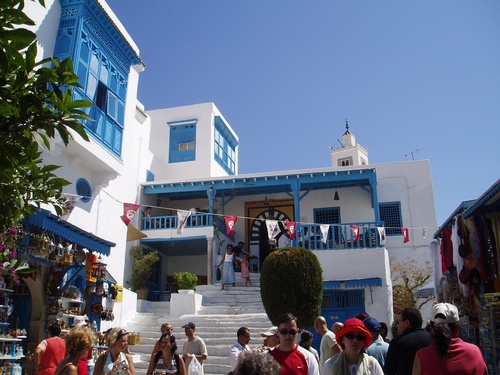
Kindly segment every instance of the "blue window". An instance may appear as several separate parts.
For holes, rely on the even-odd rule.
[[[196,120],[189,120],[184,122],[167,123],[170,127],[170,138],[169,159],[169,163],[175,163],[195,160],[196,152]]]
[[[401,231],[402,223],[402,218],[401,211],[400,202],[388,202],[384,203],[379,203],[379,208],[380,218],[384,223],[387,235],[402,235]]]
[[[332,207],[330,208],[318,208],[313,210],[314,222],[318,224],[340,224],[341,221],[340,216],[340,207]],[[328,236],[329,239],[334,239],[336,243],[340,243],[341,234],[339,225],[334,227],[330,226]]]
[[[314,209],[314,221],[315,223],[324,224],[339,224],[340,222],[340,211],[339,207],[334,207],[330,208],[322,208]]]
[[[220,116],[215,116],[214,123],[215,130],[214,131],[214,158],[224,169],[229,175],[234,175],[236,171],[236,154],[235,150],[238,145],[238,141],[231,132]]]
[[[129,71],[132,65],[141,63],[137,54],[126,41],[106,15],[98,2],[86,1],[59,0],[61,7],[58,33],[54,49],[54,55],[58,58],[70,57],[73,61],[75,72],[79,77],[78,81],[82,87],[75,89],[74,94],[75,99],[86,99],[96,103],[94,107],[84,110],[94,121],[82,121],[88,134],[118,158],[121,157],[127,87]]]
[[[89,202],[92,196],[92,189],[89,183],[86,179],[82,178],[81,178],[77,180],[76,185],[76,191],[78,195],[82,196],[81,201],[85,203]]]
[[[85,122],[86,129],[101,143],[115,155],[120,156],[121,152],[122,140],[124,125],[126,82],[124,75],[120,73],[105,53],[86,33],[82,32],[78,44],[79,48],[77,73],[79,77],[79,82],[82,86],[79,96],[95,103],[88,113],[93,120]]]

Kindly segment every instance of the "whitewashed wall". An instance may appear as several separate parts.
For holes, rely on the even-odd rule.
[[[185,180],[195,178],[202,178],[220,176],[227,176],[228,174],[214,159],[214,133],[213,120],[214,116],[221,116],[237,139],[236,135],[215,105],[211,102],[192,105],[146,111],[151,118],[151,136],[150,149],[157,159],[157,163],[151,164],[151,169],[155,175],[155,180],[159,181],[164,180]],[[181,121],[195,119],[197,120],[196,131],[196,153],[194,161],[175,163],[168,163],[169,157],[169,150],[170,130],[167,124],[169,122]],[[238,155],[238,148],[236,148],[236,155]]]

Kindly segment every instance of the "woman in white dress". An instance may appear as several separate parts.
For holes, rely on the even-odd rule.
[[[227,249],[218,265],[219,268],[223,263],[221,284],[221,290],[224,290],[225,286],[231,284],[235,286],[236,281],[234,269],[237,264],[236,258],[233,252],[233,245],[227,244]]]

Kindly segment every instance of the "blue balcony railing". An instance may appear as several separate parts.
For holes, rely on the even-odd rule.
[[[178,219],[177,215],[171,215],[167,216],[142,217],[142,230],[156,230],[172,228],[177,228],[178,224]],[[207,213],[198,213],[194,214],[191,214],[188,218],[185,225],[186,228],[193,227],[204,227],[213,225],[212,215]]]
[[[372,248],[383,247],[380,243],[379,233],[377,227],[383,227],[383,222],[359,222],[354,223],[330,224],[326,244],[322,240],[321,228],[319,224],[305,225],[298,225],[296,234],[298,237],[298,246],[314,250],[356,249],[357,248]],[[359,238],[355,241],[355,236],[350,226],[359,226]]]

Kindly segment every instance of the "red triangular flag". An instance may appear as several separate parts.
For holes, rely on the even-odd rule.
[[[234,235],[234,231],[236,222],[237,220],[237,216],[224,216],[225,223],[227,230],[227,236],[229,236],[230,237]]]
[[[289,221],[287,222],[286,223],[287,229],[289,236],[290,241],[295,239],[296,227],[296,222],[293,222]]]
[[[409,242],[410,238],[409,240],[409,232],[408,228],[404,227],[402,228],[401,229],[402,233],[404,236],[403,244],[404,243],[405,243]]]
[[[354,240],[355,242],[359,240],[360,236],[360,230],[359,226],[351,225],[350,228],[352,231],[354,236]]]
[[[141,205],[137,204],[124,203],[124,213],[125,214],[120,217],[125,224],[127,226],[128,226],[135,215],[140,206]]]

